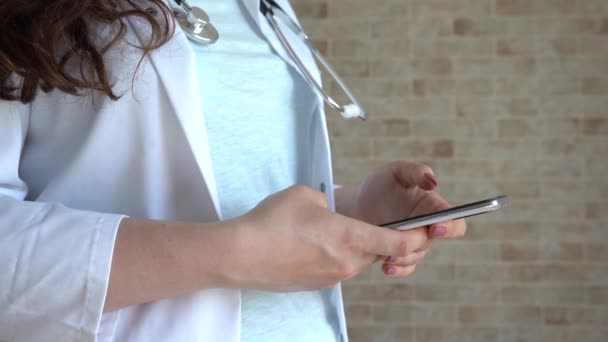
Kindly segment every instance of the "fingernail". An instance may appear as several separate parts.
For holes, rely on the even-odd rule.
[[[390,256],[386,258],[385,261],[385,262],[390,263],[395,261],[396,259],[396,257],[392,256]]]
[[[435,228],[432,233],[432,237],[442,237],[447,232],[447,228],[443,226],[439,226]]]
[[[432,182],[434,186],[437,186],[438,184],[437,179],[433,175],[429,173],[425,173],[424,175],[426,179],[427,179],[431,182]]]
[[[390,266],[385,269],[385,274],[387,275],[391,275],[395,273],[396,272],[396,268],[394,267]]]

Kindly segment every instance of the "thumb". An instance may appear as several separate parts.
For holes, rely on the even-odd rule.
[[[406,240],[406,235],[402,234],[398,231],[387,228],[370,225],[359,221],[356,221],[358,225],[356,228],[360,230],[361,244],[365,252],[376,255],[389,256],[406,256],[408,253],[408,244]]]
[[[401,161],[393,163],[392,168],[392,172],[396,180],[405,188],[410,187],[417,186],[427,191],[432,190],[438,185],[435,175],[431,167],[425,164],[413,163],[405,161]]]

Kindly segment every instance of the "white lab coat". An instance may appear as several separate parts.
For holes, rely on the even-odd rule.
[[[221,219],[205,128],[204,111],[199,100],[198,80],[190,43],[178,27],[172,41],[143,60],[135,79],[131,78],[140,55],[126,43],[114,48],[106,58],[117,91],[124,96],[116,103],[99,94],[77,97],[54,91],[49,94],[41,93],[33,103],[26,105],[16,102],[0,101],[0,278],[0,342],[78,341],[192,341],[237,342],[240,338],[240,291],[229,289],[206,290],[184,296],[131,307],[107,314],[102,314],[109,276],[115,236],[121,219],[126,216],[156,219],[210,221]],[[313,141],[301,142],[311,144],[315,158],[311,166],[314,184],[327,189],[326,194],[333,207],[332,178],[328,137],[324,115],[321,108],[313,124]],[[278,54],[293,65],[266,21],[258,10],[259,0],[244,0],[245,6]],[[149,29],[141,19],[130,18],[127,40],[136,44],[145,40]],[[346,337],[344,315],[341,311],[341,330]],[[291,7],[284,1],[277,1],[292,15]],[[313,58],[304,58],[309,68],[314,68]],[[295,36],[289,35],[292,42],[302,48]],[[343,306],[338,286],[337,305]]]

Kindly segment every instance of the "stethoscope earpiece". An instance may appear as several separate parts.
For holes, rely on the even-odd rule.
[[[215,27],[210,23],[208,14],[202,9],[198,7],[193,7],[183,0],[174,0],[180,7],[173,8],[173,15],[180,26],[189,39],[200,44],[207,45],[215,43],[219,38],[219,34]]]

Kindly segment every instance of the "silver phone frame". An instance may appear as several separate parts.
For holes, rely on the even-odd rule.
[[[441,222],[464,218],[494,211],[507,205],[511,202],[507,195],[501,195],[499,196],[480,201],[470,203],[441,211],[396,221],[390,222],[380,226],[383,227],[395,229],[399,231],[422,227]]]

